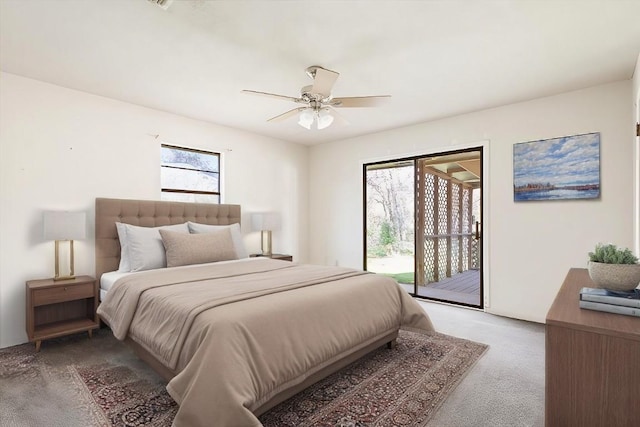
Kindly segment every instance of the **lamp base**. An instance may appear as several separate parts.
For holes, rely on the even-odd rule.
[[[55,274],[53,280],[55,281],[68,280],[75,279],[74,268],[74,249],[73,240],[69,240],[69,275],[60,276],[60,255],[59,257],[60,249],[60,240],[55,240]]]
[[[261,246],[262,256],[270,257],[272,254],[271,235],[271,231],[269,230],[262,230],[261,233]]]

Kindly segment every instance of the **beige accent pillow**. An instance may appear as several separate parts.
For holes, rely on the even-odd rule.
[[[193,234],[207,233],[213,231],[225,228],[227,228],[231,231],[232,239],[233,239],[236,252],[238,258],[247,258],[249,257],[245,247],[239,223],[228,225],[208,225],[189,221],[188,223],[189,232]]]
[[[167,267],[172,267],[185,265],[198,264],[221,261],[237,259],[236,251],[230,230],[224,229],[202,234],[186,234],[164,230],[159,230],[166,252]]]
[[[189,230],[187,223],[155,227],[145,227],[128,224],[121,224],[119,227],[117,222],[118,230],[121,246],[121,262],[119,271],[139,271],[162,268],[166,267],[165,250],[162,243],[161,236],[158,231],[161,229],[188,234]]]

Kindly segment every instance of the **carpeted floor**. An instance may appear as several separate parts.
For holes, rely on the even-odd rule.
[[[461,383],[450,395],[429,423],[429,427],[544,427],[545,373],[545,325],[493,315],[476,310],[423,301],[419,301],[431,318],[439,332],[488,344],[490,348],[469,373]]]
[[[29,344],[0,350],[0,426],[125,426],[169,426],[177,408],[164,389],[162,381],[125,346],[114,339],[108,330],[102,329],[90,340],[81,335],[44,342],[42,351],[36,354]],[[402,332],[396,348],[392,350],[382,348],[276,407],[260,418],[265,426],[417,426],[424,425],[486,349],[486,345],[438,334],[426,336]]]

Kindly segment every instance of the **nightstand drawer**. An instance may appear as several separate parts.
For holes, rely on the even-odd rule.
[[[67,301],[94,297],[94,282],[89,282],[87,283],[68,285],[64,285],[33,290],[33,305],[36,306],[51,304]]]

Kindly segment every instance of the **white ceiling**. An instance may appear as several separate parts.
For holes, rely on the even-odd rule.
[[[462,1],[174,1],[166,11],[145,0],[0,0],[0,57],[2,70],[58,85],[298,143],[311,144],[346,138],[630,78],[640,51],[640,0]],[[333,96],[393,95],[388,105],[372,109],[340,109],[349,125],[309,131],[297,125],[294,117],[282,123],[266,123],[267,119],[300,105],[285,101],[240,93],[243,88],[298,97],[301,87],[312,83],[303,70],[316,64],[341,73],[333,91]]]

